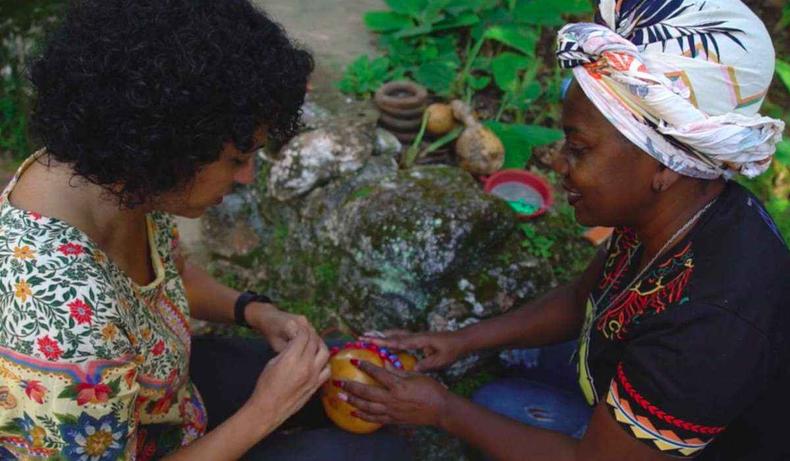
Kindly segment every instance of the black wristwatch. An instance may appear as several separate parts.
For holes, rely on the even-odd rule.
[[[241,293],[235,302],[234,307],[234,312],[235,324],[241,326],[250,327],[245,318],[245,311],[248,304],[252,302],[256,302],[271,303],[272,301],[268,296],[251,291],[246,291]]]

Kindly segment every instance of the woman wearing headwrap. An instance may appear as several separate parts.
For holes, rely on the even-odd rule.
[[[360,362],[359,367],[379,379],[384,388],[338,382],[363,418],[378,422],[432,424],[453,433],[497,459],[542,460],[658,460],[673,457],[695,457],[706,460],[790,460],[790,449],[783,440],[790,403],[790,319],[786,307],[790,294],[790,252],[760,202],[730,178],[737,174],[756,176],[767,169],[785,124],[757,114],[773,75],[774,53],[768,33],[757,17],[738,0],[600,0],[595,24],[569,24],[558,33],[558,57],[561,67],[572,68],[575,80],[567,94],[562,119],[567,141],[555,165],[579,223],[616,227],[611,239],[576,281],[508,314],[453,332],[412,334],[397,332],[375,342],[388,347],[424,350],[418,370],[438,369],[475,350],[512,347],[540,347],[579,338],[575,360],[580,394],[557,385],[559,369],[550,367],[540,375],[499,380],[481,389],[475,399],[482,406],[453,395],[431,379],[422,375],[383,371]]]

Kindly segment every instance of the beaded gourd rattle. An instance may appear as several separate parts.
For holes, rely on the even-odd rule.
[[[377,430],[383,425],[365,421],[352,415],[356,408],[338,397],[340,389],[332,384],[333,380],[353,381],[380,387],[379,383],[351,363],[352,359],[368,362],[377,366],[389,369],[397,369],[407,371],[413,371],[417,359],[406,353],[396,354],[383,347],[370,343],[357,341],[346,343],[342,348],[334,347],[330,349],[330,357],[331,378],[322,387],[322,395],[321,400],[327,415],[337,426],[347,431],[360,434],[367,434]]]

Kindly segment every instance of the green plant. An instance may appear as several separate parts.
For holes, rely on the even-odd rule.
[[[505,162],[502,168],[524,168],[527,162],[531,158],[533,148],[539,146],[553,143],[562,139],[563,135],[562,131],[537,125],[528,125],[515,123],[509,124],[496,121],[487,121],[483,124],[493,131],[501,140],[505,148]]]
[[[371,63],[365,55],[346,70],[341,87],[346,93],[366,97],[382,79],[412,79],[425,86],[435,94],[449,99],[460,98],[474,107],[477,98],[493,101],[494,111],[483,115],[485,125],[500,137],[505,147],[505,168],[523,168],[531,156],[533,147],[552,143],[562,138],[561,131],[540,125],[557,123],[559,117],[560,85],[563,75],[552,62],[544,63],[536,51],[544,27],[554,27],[565,22],[564,15],[590,14],[592,8],[587,0],[559,0],[551,2],[536,0],[387,0],[390,11],[367,12],[363,19],[370,30],[381,35],[380,44],[385,56]],[[415,142],[404,157],[403,164],[407,165],[437,146],[421,150],[419,142]],[[440,145],[452,141],[453,137],[440,139]]]
[[[790,63],[787,62],[781,59],[776,59],[776,72],[779,77],[784,84],[788,91],[790,93]]]
[[[389,60],[390,78],[410,78],[424,85],[436,94],[450,98],[463,97],[468,103],[477,92],[487,89],[494,80],[504,96],[501,112],[514,110],[518,121],[522,121],[525,108],[542,93],[538,77],[535,48],[543,26],[561,24],[563,14],[586,14],[592,10],[586,0],[559,0],[548,3],[538,0],[385,0],[391,11],[373,11],[365,13],[364,22],[371,31],[381,35],[380,45]],[[344,92],[364,97],[366,92],[353,85],[345,85]],[[511,53],[504,58],[496,59],[500,53]],[[491,68],[496,61],[496,72]],[[513,60],[518,55],[519,63]]]
[[[534,256],[541,259],[549,259],[552,255],[552,247],[556,241],[549,236],[540,234],[531,223],[523,223],[519,225],[520,230],[524,233],[525,239],[521,242],[521,246],[529,253]]]
[[[339,89],[344,92],[359,95],[357,96],[368,97],[376,91],[390,77],[389,66],[389,59],[385,57],[377,58],[371,61],[367,55],[362,55],[347,67],[341,80],[338,84]]]
[[[790,24],[790,2],[785,2],[785,4],[782,11],[782,15],[776,26],[776,29],[779,30],[787,28]]]
[[[36,54],[39,46],[48,29],[55,25],[65,4],[64,0],[32,0],[24,2],[0,2],[0,16],[3,20],[0,24],[0,86],[0,153],[9,154],[19,161],[31,154],[32,144],[28,131],[27,120],[32,93],[26,78],[26,68],[30,58]]]
[[[0,95],[0,152],[9,152],[15,157],[22,157],[30,154],[30,142],[28,136],[27,123],[26,98],[22,89],[23,83],[14,75],[3,79]]]

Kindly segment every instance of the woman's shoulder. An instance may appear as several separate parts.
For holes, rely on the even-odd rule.
[[[761,201],[751,192],[743,186],[734,181],[730,181],[706,217],[700,221],[700,230],[695,236],[697,241],[710,241],[714,244],[732,246],[731,250],[760,250],[764,249],[775,252],[777,258],[790,259],[790,252],[774,220]]]
[[[715,304],[743,306],[759,303],[766,307],[782,305],[790,295],[790,285],[786,276],[790,270],[790,252],[775,223],[761,202],[753,194],[737,183],[730,183],[711,214],[693,237],[693,243],[696,285],[700,287],[707,286],[712,289],[710,294],[719,292],[721,300]]]
[[[122,307],[108,272],[106,255],[97,248],[78,230],[64,223],[18,209],[10,208],[4,204],[0,210],[0,285],[3,294],[0,298],[0,347],[46,360],[61,360],[79,362],[82,358],[117,357],[119,350],[128,350],[128,344],[120,331],[126,323]]]

